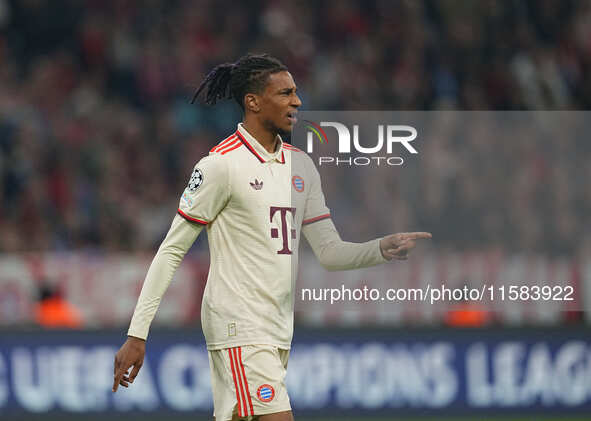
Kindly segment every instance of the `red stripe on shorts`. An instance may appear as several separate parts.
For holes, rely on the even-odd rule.
[[[242,362],[241,353],[241,347],[239,347],[238,350],[239,362],[243,377],[245,382],[246,388],[246,393],[247,395],[250,408],[251,414],[254,415],[253,405],[252,402],[251,397],[248,386],[248,383],[246,379],[244,367]]]
[[[245,397],[243,381],[241,375],[241,370],[239,369],[237,348],[232,348],[233,354],[235,360],[236,370],[238,374],[238,379],[240,386],[240,391],[242,399],[244,411],[244,415],[242,416],[248,416],[248,410],[247,403]],[[245,383],[245,378],[244,381]]]
[[[238,404],[238,413],[239,417],[242,417],[241,404],[237,379],[236,377],[236,373],[232,356],[231,349],[228,349],[228,354],[229,354],[232,373],[235,386],[236,395]]]

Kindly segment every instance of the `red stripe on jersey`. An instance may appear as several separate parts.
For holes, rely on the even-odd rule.
[[[207,225],[208,223],[208,222],[195,218],[192,217],[183,212],[181,209],[178,209],[178,214],[187,220],[191,222],[197,223],[203,225]]]
[[[226,144],[231,141],[235,139],[236,139],[236,137],[235,133],[223,140],[215,146],[213,147],[211,151],[214,152],[218,149]]]
[[[212,147],[211,152],[219,152],[219,149],[226,145],[230,142],[236,139],[237,139],[236,134],[234,134],[225,139],[213,148]]]
[[[237,353],[236,348],[232,348],[232,353],[236,367],[236,370],[238,374],[238,379],[240,386],[240,391],[242,399],[244,414],[243,416],[248,416],[248,410],[247,403],[245,397],[243,382],[241,375],[241,371],[239,368],[238,361],[238,357]]]
[[[258,158],[261,163],[264,163],[265,161],[254,149],[246,140],[242,134],[238,131],[236,133],[244,145]]]
[[[298,152],[303,152],[300,149],[290,144],[286,143],[283,144],[283,145],[286,149]]]
[[[284,152],[282,151],[280,163],[285,164],[285,161]]]
[[[236,143],[241,141],[237,138],[234,138],[227,142],[225,142],[225,144],[217,148],[216,147],[216,152],[219,152],[228,147]]]
[[[319,221],[325,219],[330,218],[330,213],[328,213],[323,215],[322,215],[312,218],[307,219],[302,222],[302,225],[304,225]]]
[[[238,384],[235,370],[233,357],[232,354],[231,349],[228,349],[228,353],[229,355],[231,368],[233,379],[235,386],[236,395],[238,407],[238,412],[239,418],[243,416]]]
[[[222,151],[221,152],[222,156],[223,155],[242,146],[244,145],[242,143],[238,141],[238,143]]]
[[[254,415],[253,405],[252,402],[251,397],[248,386],[248,383],[246,379],[244,367],[242,362],[241,353],[241,347],[239,347],[238,350],[239,362],[243,377],[245,382],[246,388],[246,396],[247,394],[250,410],[252,415]]]
[[[235,139],[230,142],[227,143],[223,146],[216,149],[216,152],[220,153],[221,152],[226,149],[233,146],[237,143],[241,144],[240,140],[239,139]]]

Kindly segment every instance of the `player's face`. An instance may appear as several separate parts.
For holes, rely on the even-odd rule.
[[[296,115],[298,107],[302,104],[300,99],[296,92],[296,85],[290,73],[286,71],[270,74],[266,87],[261,97],[261,117],[264,125],[271,131],[282,133],[287,133],[291,131],[297,120]]]

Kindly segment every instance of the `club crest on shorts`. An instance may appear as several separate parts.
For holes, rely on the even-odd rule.
[[[297,175],[294,175],[292,178],[292,184],[296,191],[299,192],[303,192],[304,190],[304,182],[303,178]]]
[[[192,172],[187,188],[190,192],[193,192],[197,190],[203,182],[204,178],[203,174],[200,169],[197,168]]]
[[[275,394],[274,388],[271,385],[267,384],[262,384],[257,390],[257,396],[260,401],[264,402],[268,402],[272,400],[274,398]]]

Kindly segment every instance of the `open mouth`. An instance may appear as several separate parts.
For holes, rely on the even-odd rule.
[[[294,124],[297,122],[296,112],[291,112],[287,113],[287,117],[293,125]]]

